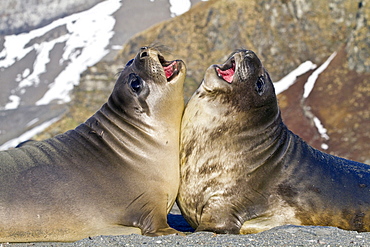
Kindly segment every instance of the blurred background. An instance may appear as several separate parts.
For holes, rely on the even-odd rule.
[[[184,59],[188,69],[185,85],[185,99],[189,98],[201,82],[205,71],[211,64],[222,63],[232,51],[238,48],[245,48],[255,51],[274,81],[284,122],[294,132],[314,147],[338,156],[370,164],[370,0],[190,0],[24,0],[1,0],[0,5],[0,150],[9,149],[28,139],[42,140],[76,127],[100,108],[107,100],[115,82],[117,73],[137,52],[141,46],[156,44],[165,45],[169,51],[165,56],[167,60]]]

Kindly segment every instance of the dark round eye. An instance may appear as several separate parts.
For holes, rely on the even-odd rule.
[[[129,84],[132,89],[135,93],[139,93],[141,91],[142,85],[142,81],[140,77],[134,73],[131,73],[129,76]]]
[[[256,90],[259,95],[262,95],[264,91],[265,79],[263,76],[260,76],[257,81],[255,86]]]
[[[131,65],[133,63],[134,59],[132,59],[128,61],[126,65],[126,67]]]

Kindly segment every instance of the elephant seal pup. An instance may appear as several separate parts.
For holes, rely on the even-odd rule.
[[[204,80],[187,104],[182,121],[180,157],[181,166],[180,170],[181,180],[177,202],[185,218],[198,231],[212,231],[218,233],[255,233],[285,224],[335,226],[340,228],[361,231],[370,231],[370,166],[323,153],[311,147],[287,129],[281,118],[273,85],[269,76],[257,56],[250,50],[239,50],[232,54],[225,64],[211,66],[206,72]]]
[[[136,233],[152,236],[179,233],[167,224],[167,215],[177,197],[179,182],[179,150],[180,124],[184,106],[183,97],[183,85],[186,71],[184,63],[179,60],[168,62],[156,48],[143,47],[133,60],[129,62],[120,74],[107,103],[84,123],[73,130],[41,142],[31,142],[18,148],[0,153],[0,242],[61,241],[72,241],[96,235],[112,235]]]

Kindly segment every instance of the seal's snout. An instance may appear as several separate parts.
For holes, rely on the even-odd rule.
[[[216,66],[216,69],[218,77],[224,80],[229,83],[232,83],[235,72],[235,68],[236,68],[235,64],[235,60],[233,56],[232,55],[226,62],[220,66]]]
[[[257,70],[262,67],[262,64],[260,60],[256,54],[252,51],[248,50],[245,50],[241,52],[242,61],[240,61],[246,64],[246,65],[249,69],[253,69]]]
[[[254,52],[250,50],[248,50],[242,49],[244,50],[239,50],[235,52],[233,56],[235,59],[236,67],[238,68],[236,72],[238,80],[244,82],[249,81],[253,81],[253,78],[260,76],[264,73],[262,64],[260,60]]]
[[[168,82],[172,81],[180,72],[181,70],[181,60],[167,61],[164,57],[160,52],[160,51],[155,48],[147,47],[142,47],[138,55],[139,60],[145,63],[149,64],[149,65],[154,73],[163,73],[163,74],[167,81]],[[162,68],[163,70],[159,69]]]

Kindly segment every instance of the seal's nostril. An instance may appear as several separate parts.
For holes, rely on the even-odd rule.
[[[145,51],[141,53],[140,58],[143,58],[148,56],[149,55],[148,52]]]

